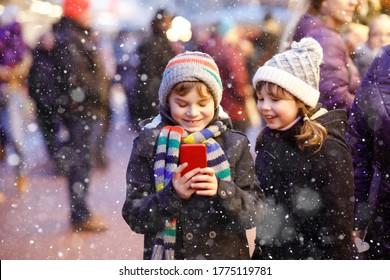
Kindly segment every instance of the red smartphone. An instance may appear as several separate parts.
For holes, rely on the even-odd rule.
[[[199,167],[202,168],[207,167],[207,157],[206,148],[205,144],[181,144],[180,147],[179,155],[179,159],[180,165],[187,161],[188,165],[181,173],[182,176],[188,172],[194,169]]]

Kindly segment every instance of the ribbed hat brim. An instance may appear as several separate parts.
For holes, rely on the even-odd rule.
[[[261,81],[271,82],[283,88],[302,101],[306,104],[313,108],[316,106],[319,99],[320,92],[300,79],[293,75],[287,72],[271,66],[263,66],[258,69],[253,78],[253,85],[255,89],[257,83]]]

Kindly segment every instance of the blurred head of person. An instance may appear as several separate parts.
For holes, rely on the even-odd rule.
[[[374,50],[378,50],[382,47],[386,45],[390,44],[390,16],[385,14],[383,14],[378,17],[372,20],[369,26],[369,31],[368,40],[367,42],[369,47]]]
[[[159,9],[156,13],[154,17],[151,22],[151,26],[152,32],[155,35],[160,35],[165,34],[167,30],[171,27],[171,24],[173,19],[173,15],[166,10],[164,9]]]
[[[352,22],[344,26],[346,28],[342,28],[342,32],[341,33],[348,49],[350,53],[353,53],[358,46],[367,42],[368,38],[369,29],[368,26],[358,23],[354,23]]]
[[[361,0],[311,0],[311,7],[310,11],[314,12],[314,13],[319,15],[329,28],[333,29],[337,29],[344,24],[352,22],[355,11],[359,4]]]
[[[63,3],[63,16],[70,18],[75,21],[80,25],[85,28],[89,28],[91,25],[91,16],[90,1],[88,0],[64,0]]]
[[[41,48],[45,50],[52,50],[54,46],[55,42],[55,39],[53,33],[49,32],[45,32],[45,33],[41,35],[39,42]]]

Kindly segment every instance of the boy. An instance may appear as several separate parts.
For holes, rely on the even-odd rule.
[[[249,149],[249,141],[243,133],[231,130],[231,121],[219,105],[222,97],[222,85],[218,68],[213,59],[207,54],[199,52],[186,52],[171,59],[165,70],[159,90],[160,113],[155,119],[143,122],[139,137],[135,139],[131,156],[127,171],[127,193],[122,212],[124,218],[134,232],[144,234],[144,259],[249,259],[249,253],[245,230],[255,227],[264,214],[264,196],[254,173],[254,164]],[[184,143],[204,143],[207,148],[208,167],[194,169],[182,176],[181,173],[189,163],[178,164],[179,146]]]

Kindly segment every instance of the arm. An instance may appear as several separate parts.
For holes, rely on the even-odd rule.
[[[127,182],[127,189],[126,198],[122,210],[122,216],[133,231],[143,234],[150,232],[158,232],[164,228],[165,220],[170,220],[174,217],[178,217],[183,201],[174,191],[171,183],[166,186],[163,190],[156,192],[155,187],[153,167],[153,157],[145,156],[142,150],[145,146],[140,144],[146,140],[138,138],[134,141],[133,148],[127,170],[126,178]]]
[[[237,141],[229,144],[229,148],[225,149],[225,154],[231,154],[233,155],[229,160],[231,167],[232,177],[232,181],[228,181],[218,180],[218,188],[217,195],[215,199],[216,202],[222,212],[221,215],[226,215],[231,217],[235,221],[241,224],[247,229],[255,227],[264,217],[266,209],[265,196],[256,177],[253,160],[249,150],[249,140],[245,137]],[[232,163],[232,158],[237,159]]]
[[[370,92],[374,91],[376,87],[370,82],[364,82],[356,97],[356,99],[352,107],[350,117],[348,121],[348,141],[351,146],[354,170],[355,188],[355,230],[363,231],[367,227],[369,214],[369,198],[370,186],[373,176],[373,171],[372,167],[373,163],[373,125],[374,123],[373,118],[375,118],[377,109],[372,104],[372,98],[368,96]]]
[[[348,110],[351,108],[355,95],[355,93],[350,90],[351,86],[352,76],[351,66],[347,66],[353,63],[352,60],[348,59],[348,53],[345,45],[341,38],[336,34],[332,32],[326,33],[320,29],[313,31],[313,38],[319,42],[324,51],[323,62],[320,67],[321,72],[320,89],[321,94],[320,101],[329,109],[342,108]]]

